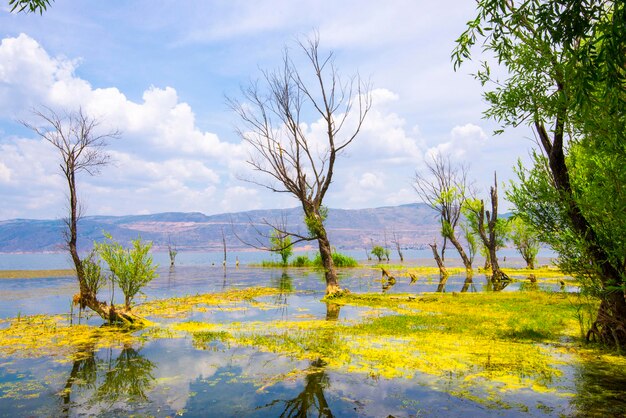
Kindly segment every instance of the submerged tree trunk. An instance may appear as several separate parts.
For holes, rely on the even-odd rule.
[[[471,274],[472,270],[472,263],[468,256],[466,254],[462,246],[456,237],[455,237],[453,233],[452,235],[448,237],[448,238],[453,245],[455,247],[461,258],[465,268],[468,274]]]
[[[429,244],[432,250],[434,258],[436,262],[440,272],[440,277],[445,277],[449,276],[449,273],[448,273],[442,260],[437,249],[437,245],[435,241],[433,244]]]
[[[317,239],[326,281],[326,295],[328,296],[336,294],[342,291],[339,285],[337,273],[332,257],[332,251],[330,243],[326,235],[326,232],[323,225]]]

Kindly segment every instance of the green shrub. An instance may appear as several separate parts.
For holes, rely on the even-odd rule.
[[[332,252],[332,256],[335,267],[343,268],[348,267],[358,267],[358,262],[354,258],[347,256],[337,252]],[[323,267],[323,265],[320,254],[318,253],[313,261],[313,265],[317,267]]]
[[[97,257],[97,251],[94,249],[81,261],[85,283],[89,291],[96,295],[101,288],[106,284],[107,278],[102,273],[100,261]]]
[[[141,289],[157,276],[156,271],[157,265],[153,265],[152,257],[148,254],[152,245],[151,243],[143,244],[140,238],[132,241],[132,248],[128,249],[124,249],[121,245],[112,239],[111,235],[105,234],[105,237],[111,242],[96,244],[96,247],[101,257],[108,265],[112,275],[112,279],[124,293],[125,299],[125,307],[128,311],[132,300],[141,290]]]
[[[307,255],[299,255],[301,256],[297,256],[291,264],[294,267],[307,267],[312,265],[312,261],[309,259]]]

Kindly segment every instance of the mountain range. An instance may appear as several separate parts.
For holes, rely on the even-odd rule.
[[[267,245],[267,238],[272,229],[269,225],[285,225],[287,229],[306,235],[302,210],[298,208],[274,210],[260,210],[212,215],[173,212],[144,215],[114,216],[86,216],[79,221],[79,249],[90,249],[94,242],[103,240],[105,232],[111,234],[114,239],[126,245],[139,236],[144,240],[152,241],[154,250],[165,250],[170,244],[179,250],[194,251],[214,251],[223,249],[223,240],[229,249],[234,250],[249,248],[250,244],[258,246]],[[438,235],[439,225],[435,212],[426,204],[408,204],[399,206],[364,209],[329,209],[325,224],[332,245],[340,249],[350,249],[369,248],[373,245],[384,245],[386,241],[391,248],[396,240],[404,248],[423,248]],[[45,220],[13,219],[0,222],[0,252],[6,253],[27,252],[54,252],[63,250],[65,224],[63,220]],[[315,243],[308,242],[312,249]]]

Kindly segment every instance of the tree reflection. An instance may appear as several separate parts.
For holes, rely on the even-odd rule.
[[[511,283],[510,279],[506,276],[501,279],[494,279],[492,275],[485,274],[486,285],[484,286],[484,290],[489,291],[501,291],[505,288]]]
[[[333,417],[328,403],[325,397],[324,390],[330,386],[330,381],[325,371],[326,362],[321,359],[317,359],[311,363],[310,367],[306,370],[306,374],[304,388],[297,396],[292,399],[283,401],[277,400],[268,405],[269,406],[282,402],[284,403],[284,408],[280,416],[281,418],[306,417],[310,416],[327,417]]]
[[[288,300],[288,296],[293,290],[293,281],[291,276],[285,271],[283,271],[280,277],[271,279],[271,285],[279,291],[275,296],[274,303],[281,307],[281,317],[287,317]]]
[[[262,408],[270,408],[276,405],[281,404],[285,405],[278,417],[285,418],[290,418],[315,416],[324,418],[333,417],[331,410],[325,396],[325,390],[330,387],[330,380],[325,370],[327,363],[323,358],[318,358],[311,362],[309,367],[303,371],[305,375],[304,382],[304,386],[301,392],[292,399],[284,400],[275,400]],[[334,321],[338,319],[341,307],[340,305],[332,303],[326,303],[326,320],[330,321]],[[330,345],[334,343],[336,336],[334,331],[329,330],[329,332],[325,333],[323,339],[325,344]]]
[[[626,400],[624,397],[624,389],[626,386],[626,371],[617,364],[611,364],[606,362],[590,360],[580,364],[575,380],[577,393],[572,402],[578,413],[582,416],[591,413],[590,416],[607,417],[615,417],[622,416],[626,410]]]
[[[82,393],[86,400],[86,405],[95,405],[103,403],[110,406],[119,401],[126,403],[142,402],[148,400],[146,392],[151,389],[154,380],[153,371],[156,366],[153,362],[142,356],[139,351],[130,346],[125,346],[114,359],[110,349],[105,359],[98,358],[95,353],[94,344],[84,348],[73,364],[70,375],[61,394],[64,416],[69,416],[73,406],[77,405],[76,398]],[[103,404],[102,409],[106,408]]]
[[[464,293],[471,289],[472,293],[473,292],[477,291],[473,283],[473,275],[468,274],[464,282],[463,286],[460,293]]]

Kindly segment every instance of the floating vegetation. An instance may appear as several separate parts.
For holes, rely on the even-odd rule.
[[[235,305],[245,301],[260,307],[265,306],[262,302],[256,302],[256,298],[284,293],[284,291],[273,288],[257,287],[243,289],[235,289],[220,293],[202,294],[166,299],[150,301],[137,306],[135,310],[136,314],[140,316],[170,318],[184,318],[188,316],[193,312],[205,312],[210,308],[237,310],[244,309]]]
[[[71,269],[53,269],[51,270],[0,270],[0,279],[18,279],[39,278],[58,277],[75,276],[75,271]]]
[[[87,347],[93,349],[106,348],[118,348],[134,344],[139,341],[138,337],[127,329],[114,326],[104,326],[96,327],[88,325],[70,325],[67,321],[67,316],[34,315],[36,316],[25,316],[14,319],[1,321],[9,324],[8,327],[0,329],[0,356],[5,357],[27,358],[49,356],[54,357],[59,361],[70,361]]]
[[[254,350],[316,366],[309,371],[291,368],[276,370],[275,376],[266,374],[255,384],[262,392],[281,382],[329,372],[358,376],[365,379],[418,379],[441,391],[493,408],[515,408],[522,411],[529,406],[511,400],[508,393],[531,394],[537,399],[545,394],[558,398],[575,396],[576,386],[563,384],[564,368],[571,363],[580,364],[593,363],[593,373],[581,368],[588,390],[600,398],[604,392],[618,397],[619,389],[602,391],[593,378],[626,369],[626,360],[590,348],[582,349],[571,343],[579,337],[580,325],[576,315],[582,310],[593,311],[598,303],[592,299],[581,299],[563,292],[526,291],[508,292],[412,294],[343,294],[332,299],[326,315],[302,314],[296,306],[290,320],[248,320],[238,311],[253,308],[259,310],[276,308],[275,304],[267,301],[280,294],[302,295],[289,289],[259,287],[145,302],[136,308],[136,313],[154,320],[152,326],[136,331],[111,326],[69,325],[67,315],[48,315],[26,316],[0,321],[0,357],[8,360],[35,357],[50,357],[59,362],[86,362],[101,348],[120,350],[119,358],[136,361],[137,356],[129,357],[147,341],[188,338],[195,349],[218,353],[234,349]],[[13,386],[0,387],[0,396],[34,397],[39,389],[14,382]],[[197,319],[205,317],[194,313],[218,310],[232,316],[233,321],[210,322]],[[156,365],[147,364],[139,382],[146,388],[135,396],[141,400],[152,384],[148,384]],[[344,309],[358,307],[360,313],[351,320],[336,320]],[[552,406],[537,403],[531,407],[549,410]],[[252,375],[241,379],[255,380]],[[81,383],[80,376],[71,378]]]

